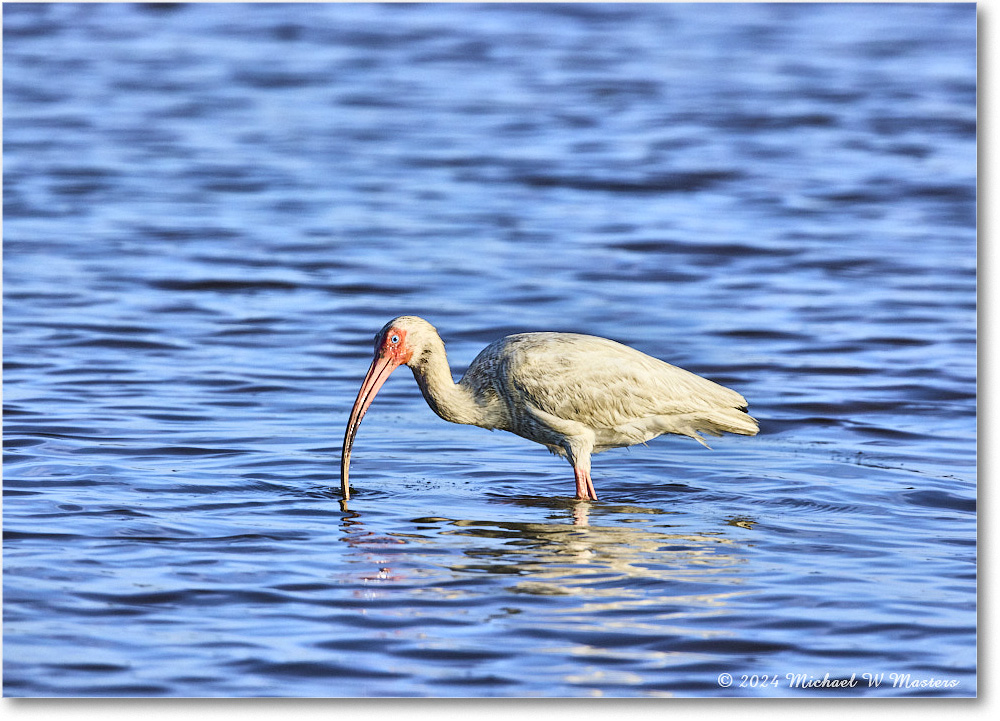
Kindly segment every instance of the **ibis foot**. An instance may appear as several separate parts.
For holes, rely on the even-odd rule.
[[[576,497],[581,500],[598,500],[595,489],[588,470],[578,468],[574,468],[574,472],[576,484]]]

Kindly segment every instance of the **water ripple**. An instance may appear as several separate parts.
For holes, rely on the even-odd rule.
[[[4,7],[4,693],[11,696],[815,696],[814,690],[718,685],[719,674],[896,672],[958,681],[952,689],[853,688],[852,696],[976,695],[976,12],[972,4],[785,4],[295,5],[14,3]],[[759,437],[712,439],[713,452],[677,436],[597,456],[592,467],[601,502],[575,501],[570,467],[519,437],[444,423],[430,412],[407,370],[393,375],[366,418],[355,444],[351,503],[341,502],[338,469],[345,421],[371,357],[372,335],[393,315],[423,314],[440,329],[457,375],[496,337],[532,329],[606,335],[739,390],[762,425]]]

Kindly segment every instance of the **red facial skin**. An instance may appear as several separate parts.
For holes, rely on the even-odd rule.
[[[380,356],[392,358],[395,368],[406,363],[412,358],[413,351],[406,342],[406,331],[392,327],[385,332],[378,340],[376,347],[376,361]],[[399,338],[396,343],[391,342],[394,337]]]
[[[375,356],[363,382],[351,412],[342,447],[341,468],[341,486],[344,499],[349,499],[350,493],[348,477],[351,448],[361,421],[378,391],[395,369],[409,361],[414,351],[406,344],[406,331],[391,327],[376,339]]]

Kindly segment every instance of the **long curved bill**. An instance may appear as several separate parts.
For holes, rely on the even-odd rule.
[[[376,356],[367,373],[351,411],[343,442],[341,461],[341,487],[344,500],[350,499],[349,474],[349,466],[351,449],[361,421],[376,395],[378,391],[392,373],[400,364],[389,356]]]

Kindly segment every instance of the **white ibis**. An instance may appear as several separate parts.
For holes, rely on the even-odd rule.
[[[619,343],[599,337],[569,333],[535,332],[505,336],[486,347],[472,362],[462,379],[455,384],[446,356],[444,344],[435,328],[420,317],[400,316],[386,324],[375,336],[375,355],[352,409],[342,445],[341,482],[344,499],[350,496],[348,476],[351,449],[361,421],[379,389],[398,366],[409,365],[427,403],[436,414],[447,421],[508,431],[546,446],[553,453],[566,457],[574,470],[577,499],[598,500],[590,474],[591,453],[642,443],[665,433],[688,436],[708,447],[699,432],[717,436],[725,432],[752,436],[758,432],[758,423],[746,413],[747,402],[739,393]]]

